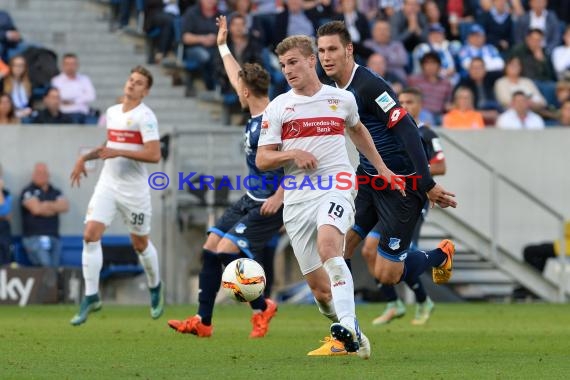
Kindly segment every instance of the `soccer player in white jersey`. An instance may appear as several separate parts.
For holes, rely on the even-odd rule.
[[[285,226],[302,273],[312,291],[321,313],[333,321],[330,330],[332,337],[342,342],[346,352],[356,352],[364,358],[370,357],[370,343],[359,328],[355,311],[353,278],[343,258],[344,235],[352,225],[354,217],[354,186],[348,189],[338,181],[339,173],[354,180],[354,171],[349,160],[344,137],[345,128],[358,150],[372,161],[380,174],[387,178],[392,178],[392,172],[387,168],[374,146],[369,133],[359,120],[357,105],[354,97],[350,92],[321,84],[315,70],[317,62],[315,45],[312,38],[305,36],[291,36],[282,41],[276,49],[283,73],[292,89],[274,99],[264,112],[256,162],[261,171],[283,166],[286,178],[294,178],[295,183],[284,183],[285,192],[283,217]]]
[[[160,280],[157,250],[149,239],[151,220],[151,205],[150,192],[147,181],[148,175],[144,163],[158,163],[161,157],[158,124],[154,112],[141,101],[148,94],[153,82],[152,74],[144,67],[138,66],[132,69],[124,88],[124,101],[111,107],[106,112],[107,128],[107,143],[97,148],[78,159],[71,174],[71,184],[79,186],[82,175],[87,175],[84,162],[100,158],[105,161],[102,171],[87,209],[85,223],[82,259],[83,275],[85,282],[85,296],[81,303],[79,312],[69,322],[76,326],[85,322],[90,312],[98,311],[102,306],[99,294],[99,278],[103,262],[101,239],[105,230],[119,212],[129,230],[133,248],[137,252],[147,277],[151,298],[150,316],[155,320],[162,315],[164,307],[163,287]]]

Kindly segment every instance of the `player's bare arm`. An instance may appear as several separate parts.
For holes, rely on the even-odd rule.
[[[227,35],[228,31],[227,26],[227,20],[226,16],[221,16],[216,19],[218,27],[217,42],[223,62],[224,67],[226,71],[228,77],[233,88],[237,91],[238,87],[238,74],[241,69],[238,63],[227,47]]]
[[[374,145],[372,138],[367,128],[359,121],[353,128],[347,128],[349,136],[356,147],[372,164],[376,169],[378,173],[385,181],[390,182],[397,180],[397,176],[388,168]],[[400,193],[405,196],[405,190],[403,184],[402,186],[398,186]]]
[[[101,146],[96,148],[82,156],[77,160],[70,176],[71,182],[71,186],[74,187],[75,185],[80,186],[81,175],[87,178],[87,172],[85,168],[85,162],[96,159],[100,158],[99,155],[101,151],[106,145],[106,140]]]
[[[100,158],[105,160],[106,159],[118,157],[123,157],[146,163],[158,163],[161,157],[160,146],[160,140],[152,140],[144,143],[142,150],[138,151],[132,151],[126,150],[116,149],[105,147],[100,150],[99,155]]]
[[[283,187],[279,186],[276,192],[263,203],[260,210],[261,215],[268,216],[272,215],[278,212],[283,204],[284,198],[284,191]]]
[[[285,151],[278,151],[280,144],[272,144],[259,147],[258,148],[256,159],[256,165],[261,171],[270,170],[282,167],[288,162],[293,161],[296,166],[301,169],[310,170],[316,169],[317,165],[317,160],[315,156],[308,152],[296,149]]]

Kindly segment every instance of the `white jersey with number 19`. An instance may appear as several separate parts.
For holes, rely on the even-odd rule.
[[[285,176],[285,204],[290,204],[307,201],[318,197],[331,190],[336,190],[337,174],[344,173],[344,181],[354,176],[354,170],[349,159],[345,143],[345,127],[353,127],[360,121],[356,102],[353,94],[348,91],[325,85],[313,96],[306,96],[298,95],[292,90],[275,98],[266,109],[263,116],[262,128],[258,146],[280,144],[282,151],[297,149],[309,152],[317,158],[317,168],[313,170],[307,170],[299,169],[292,161],[284,166]],[[293,175],[295,183],[287,183]],[[341,186],[346,186],[346,182],[342,182]]]

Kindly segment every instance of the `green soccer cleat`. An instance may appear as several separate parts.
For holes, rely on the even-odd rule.
[[[164,292],[162,282],[154,288],[150,288],[151,304],[150,314],[153,319],[157,319],[163,314],[164,310]]]
[[[425,301],[416,305],[416,309],[415,318],[411,321],[412,325],[424,325],[429,319],[434,308],[434,303],[428,296]]]
[[[404,303],[399,299],[396,301],[387,303],[386,309],[383,314],[373,320],[372,325],[383,325],[388,323],[395,319],[400,318],[405,315],[406,307]]]
[[[80,309],[78,313],[70,321],[71,325],[78,326],[86,322],[88,317],[89,313],[99,311],[102,307],[102,302],[101,302],[98,294],[93,294],[95,295],[85,296],[80,305]]]

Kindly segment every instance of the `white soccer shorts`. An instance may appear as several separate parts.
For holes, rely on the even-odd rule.
[[[344,235],[353,225],[355,212],[353,200],[349,192],[340,192],[332,191],[316,199],[312,199],[307,201],[284,206],[283,218],[285,226],[301,271],[303,275],[310,273],[319,268],[322,264],[317,248],[317,232],[320,227],[325,224],[334,226]]]

